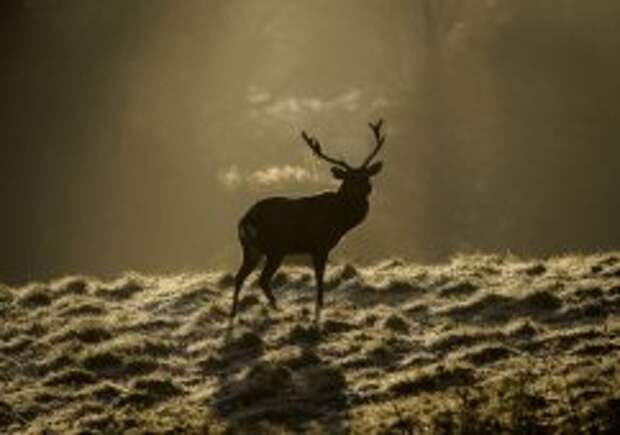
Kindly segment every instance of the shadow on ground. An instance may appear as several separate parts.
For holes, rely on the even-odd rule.
[[[305,430],[310,426],[332,433],[344,432],[344,424],[347,420],[347,386],[342,370],[331,366],[317,355],[316,346],[322,341],[322,332],[315,326],[296,326],[281,338],[281,347],[266,353],[261,338],[253,332],[242,333],[238,338],[232,338],[222,348],[218,356],[211,360],[211,370],[227,370],[229,374],[221,377],[213,399],[213,406],[222,418],[227,420],[233,432],[263,424],[272,428],[276,426],[294,432]],[[240,362],[245,366],[237,372],[230,368],[239,367]]]

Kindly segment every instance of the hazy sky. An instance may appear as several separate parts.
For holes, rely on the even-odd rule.
[[[528,254],[619,248],[620,236],[617,174],[620,167],[618,101],[620,94],[619,30],[620,6],[605,0],[592,5],[574,0],[510,2],[506,0],[447,0],[428,3],[424,0],[319,0],[305,1],[267,0],[135,0],[5,0],[0,8],[2,118],[0,160],[1,227],[0,280],[12,281],[73,272],[104,274],[129,269],[148,271],[200,270],[211,267],[235,268],[239,259],[235,221],[254,200],[272,194],[301,195],[334,187],[325,164],[315,161],[298,136],[303,128],[318,136],[330,152],[358,163],[373,144],[367,121],[385,117],[388,137],[382,156],[386,166],[375,186],[369,219],[343,242],[333,258],[371,261],[380,257],[406,255],[417,261],[437,260],[460,250],[507,251]]]

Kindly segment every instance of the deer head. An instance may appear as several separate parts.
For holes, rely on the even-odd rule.
[[[306,143],[317,157],[334,165],[331,169],[332,175],[337,179],[342,181],[339,191],[344,195],[359,198],[361,197],[366,198],[373,189],[369,179],[381,171],[383,164],[381,161],[373,163],[372,162],[384,144],[386,136],[381,131],[383,124],[383,120],[381,119],[375,123],[368,123],[371,129],[375,140],[375,147],[359,167],[353,167],[343,160],[335,159],[324,154],[320,142],[314,137],[310,136],[304,131],[302,131],[302,137]]]

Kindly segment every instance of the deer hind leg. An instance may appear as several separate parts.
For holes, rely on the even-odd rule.
[[[263,269],[259,279],[259,285],[270,304],[273,309],[277,309],[276,301],[271,291],[271,280],[274,275],[280,266],[284,256],[278,254],[276,255],[272,254],[267,256],[266,264]]]
[[[317,253],[312,256],[313,263],[315,272],[316,283],[317,289],[317,296],[315,310],[315,321],[320,321],[321,310],[323,306],[324,275],[326,265],[327,261],[327,253]]]
[[[233,303],[231,313],[231,318],[235,317],[237,309],[239,294],[243,286],[244,282],[249,275],[256,267],[261,259],[262,255],[258,250],[248,245],[243,244],[243,262],[235,278],[235,287],[233,297]]]

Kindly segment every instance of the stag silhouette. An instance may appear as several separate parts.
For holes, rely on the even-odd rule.
[[[319,320],[323,301],[324,273],[329,253],[347,232],[361,223],[367,215],[369,207],[368,198],[372,189],[370,178],[379,173],[383,166],[382,162],[371,163],[385,143],[385,136],[381,131],[383,120],[373,123],[369,123],[376,145],[360,167],[353,167],[343,160],[338,160],[325,155],[318,140],[302,131],[301,136],[315,156],[334,165],[331,169],[332,175],[341,182],[338,190],[300,198],[272,197],[261,200],[252,206],[241,219],[238,226],[239,239],[243,250],[243,261],[235,278],[235,282],[231,318],[236,317],[239,295],[245,280],[256,267],[264,255],[266,262],[259,279],[259,285],[273,309],[277,309],[277,304],[271,290],[271,280],[287,254],[309,254],[312,258],[316,280],[317,294],[315,310],[315,319]]]

